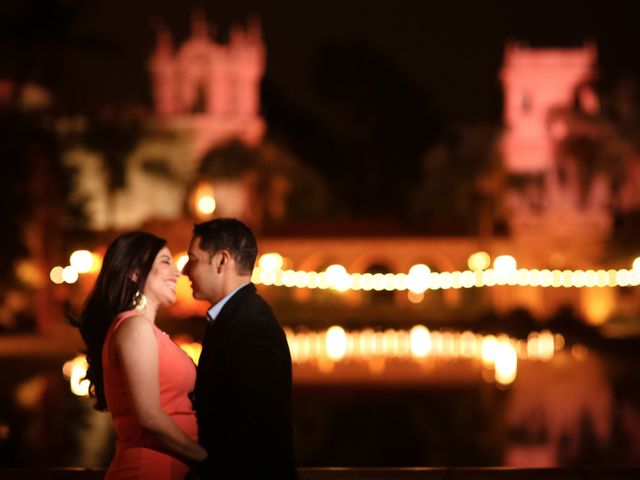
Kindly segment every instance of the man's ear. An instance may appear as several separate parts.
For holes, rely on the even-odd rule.
[[[224,267],[228,266],[229,262],[231,259],[229,252],[225,250],[222,250],[217,253],[219,253],[219,257],[217,261],[217,265],[216,266],[218,270],[219,274],[221,270]]]

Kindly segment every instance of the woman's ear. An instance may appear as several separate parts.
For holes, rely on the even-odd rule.
[[[134,270],[129,275],[129,277],[134,283],[138,283],[139,277],[139,272],[138,270]]]

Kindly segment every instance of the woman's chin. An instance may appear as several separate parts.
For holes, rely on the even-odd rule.
[[[175,295],[168,297],[162,302],[162,307],[167,307],[171,306],[175,304],[177,300],[177,296]]]

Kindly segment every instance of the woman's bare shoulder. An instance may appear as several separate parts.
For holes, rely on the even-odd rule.
[[[139,314],[130,315],[120,321],[113,333],[113,338],[118,342],[130,337],[133,336],[139,337],[152,336],[154,335],[152,322],[147,318]]]

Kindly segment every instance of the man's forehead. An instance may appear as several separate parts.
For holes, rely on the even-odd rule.
[[[190,255],[194,255],[196,256],[206,254],[206,252],[200,247],[200,243],[201,241],[200,237],[193,237],[190,242],[188,250],[188,254]]]

